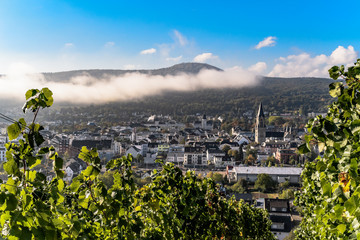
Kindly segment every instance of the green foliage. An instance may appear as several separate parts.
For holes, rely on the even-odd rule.
[[[231,148],[228,152],[228,155],[234,157],[235,162],[238,162],[242,160],[242,157],[239,151],[237,150],[231,150]]]
[[[100,181],[102,181],[106,187],[108,189],[112,187],[114,183],[114,179],[113,176],[114,172],[112,171],[106,171],[105,173],[101,174],[98,176]]]
[[[40,89],[42,90],[34,89],[28,90],[25,95],[26,99],[26,103],[23,107],[23,112],[30,110],[33,112],[37,112],[41,108],[45,108],[50,107],[53,103],[53,101],[52,92],[47,88]]]
[[[222,151],[226,153],[229,153],[227,152],[232,149],[231,148],[230,146],[226,144],[226,145],[223,146]]]
[[[327,117],[318,116],[314,119],[310,120],[307,126],[309,134],[306,138],[306,142],[299,150],[304,153],[309,151],[312,145],[317,145],[320,151],[324,152],[323,157],[318,157],[316,162],[308,162],[302,174],[303,184],[301,192],[297,193],[295,203],[302,208],[304,217],[299,229],[296,232],[298,237],[302,239],[360,239],[360,178],[358,169],[360,164],[360,95],[359,91],[360,87],[360,59],[346,71],[344,66],[339,67],[334,65],[329,71],[330,77],[336,80],[340,77],[344,80],[339,80],[330,84],[330,95],[338,99],[329,106]]]
[[[266,161],[267,168],[268,167],[274,166],[273,165],[276,163],[277,159],[276,161],[275,157],[271,156],[269,156]]]
[[[289,187],[290,183],[287,179],[286,181],[285,181],[281,183],[279,183],[279,188],[282,190],[287,189]]]
[[[263,192],[269,192],[274,189],[275,189],[276,186],[276,182],[272,179],[270,175],[266,174],[258,174],[257,179],[255,182],[254,188],[259,190]]]
[[[244,193],[248,191],[248,183],[245,178],[240,178],[231,188],[231,190],[235,192]]]
[[[282,199],[294,199],[294,190],[292,189],[284,189],[280,195],[279,197]]]
[[[143,178],[136,178],[135,176],[134,180],[137,185],[137,186],[141,187],[145,185],[150,183],[152,181],[151,177],[146,177],[142,179]]]
[[[140,154],[139,153],[136,157],[136,162],[139,163],[144,163],[144,157]]]
[[[269,125],[282,126],[286,121],[286,120],[279,116],[270,116],[268,119]]]
[[[214,180],[207,178],[202,179],[197,177],[194,172],[189,171],[184,174],[180,169],[169,163],[162,165],[161,171],[154,170],[150,182],[142,187],[136,185],[131,165],[131,155],[111,160],[107,165],[104,175],[100,174],[101,162],[96,149],[82,148],[79,158],[86,162],[87,168],[83,171],[68,184],[63,181],[63,161],[58,155],[53,147],[39,147],[43,141],[40,132],[42,126],[35,124],[36,116],[40,108],[49,107],[52,103],[51,94],[45,89],[28,91],[26,95],[28,102],[23,109],[34,111],[34,121],[28,125],[22,119],[8,127],[8,132],[14,138],[21,136],[19,144],[8,143],[4,169],[8,174],[8,180],[0,186],[0,231],[3,238],[8,239],[224,239],[275,239],[270,230],[270,222],[265,211],[231,199],[229,200],[220,196],[219,190]],[[53,171],[56,175],[48,182],[45,175],[32,169],[45,158],[53,161]]]
[[[210,171],[207,175],[207,176],[205,177],[210,178],[216,182],[216,183],[220,183],[223,182],[224,179],[222,174]]]

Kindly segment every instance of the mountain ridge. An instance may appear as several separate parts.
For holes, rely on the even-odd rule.
[[[205,111],[210,114],[227,113],[235,115],[247,109],[255,109],[260,102],[263,102],[267,111],[275,112],[290,111],[295,111],[302,107],[307,112],[312,112],[325,111],[332,99],[328,93],[328,85],[333,81],[327,78],[303,77],[283,78],[258,76],[259,80],[257,85],[238,88],[229,88],[205,89],[183,92],[169,91],[139,99],[129,100],[122,103],[118,102],[114,105],[120,104],[122,109],[131,112],[131,110],[140,112],[145,111],[162,114],[168,114],[175,111],[179,114],[191,114]],[[210,69],[218,71],[223,71],[223,70],[208,64],[196,63],[182,63],[166,68],[147,70],[79,70],[54,73],[49,73],[44,77],[49,81],[67,81],[78,74],[82,75],[87,74],[94,77],[101,78],[101,76],[108,75],[132,73],[140,73],[152,75],[157,75],[196,74],[205,69]],[[113,108],[121,107],[117,106]]]
[[[149,75],[158,75],[163,76],[172,75],[176,75],[184,73],[189,74],[196,75],[202,70],[208,70],[223,71],[223,70],[214,66],[208,64],[202,63],[194,63],[184,63],[176,64],[172,66],[163,68],[155,69],[137,69],[132,70],[110,69],[95,69],[75,70],[55,72],[46,72],[42,73],[47,81],[58,82],[67,81],[74,77],[86,75],[100,79],[107,76],[122,76],[126,74],[133,73],[137,73]]]
[[[329,94],[329,84],[334,81],[327,78],[305,77],[282,78],[276,77],[262,77],[261,75],[257,85],[238,88],[225,88],[204,89],[188,91],[167,91],[139,99],[109,102],[109,111],[121,112],[123,111],[130,115],[133,112],[146,112],[160,114],[171,114],[175,113],[179,115],[183,114],[206,113],[214,115],[221,114],[227,114],[233,116],[238,116],[241,112],[253,109],[257,109],[259,103],[263,101],[265,111],[274,112],[287,112],[296,111],[302,108],[306,112],[325,112],[329,103],[334,100]],[[45,80],[51,82],[65,82],[70,81],[73,76],[88,74],[98,79],[107,74],[113,74],[137,72],[147,74],[162,74],[162,76],[178,74],[196,74],[203,69],[211,69],[219,71],[223,70],[208,64],[194,63],[182,63],[166,68],[143,70],[116,70],[102,69],[78,70],[50,73],[44,73]],[[4,107],[9,106],[9,101],[3,100],[0,105]],[[99,104],[92,107],[101,109],[107,104]],[[60,105],[67,106],[71,103],[64,102]],[[221,78],[219,80],[220,85],[221,87]],[[77,104],[84,106],[85,104]]]

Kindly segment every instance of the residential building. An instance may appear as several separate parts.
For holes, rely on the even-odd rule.
[[[210,148],[206,150],[206,159],[208,163],[208,164],[212,164],[216,165],[222,162],[222,157],[226,156],[225,155],[225,152],[217,148]]]
[[[297,155],[293,149],[277,149],[275,157],[279,163],[289,164],[290,160],[297,160]]]
[[[202,147],[185,147],[184,154],[184,165],[207,165],[206,153],[204,152]]]
[[[227,172],[229,181],[237,182],[239,178],[243,178],[250,182],[254,183],[256,181],[259,174],[267,174],[272,177],[273,180],[279,183],[283,182],[288,181],[292,184],[299,184],[301,179],[300,178],[301,173],[303,168],[293,167],[228,167]]]
[[[269,217],[272,223],[271,226],[271,230],[277,238],[277,239],[281,240],[285,238],[289,233],[293,227],[289,201],[288,199],[273,199],[265,198],[265,203],[264,207],[268,212],[269,213]]]
[[[183,164],[184,162],[184,147],[180,146],[171,146],[169,149],[166,160],[167,162],[171,162],[177,164]]]

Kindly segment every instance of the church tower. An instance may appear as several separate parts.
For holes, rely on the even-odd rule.
[[[255,142],[260,143],[264,142],[266,138],[266,131],[265,118],[262,106],[262,104],[261,102],[259,108],[258,113],[256,118],[255,135]]]
[[[131,139],[130,140],[134,143],[136,143],[137,140],[136,127],[134,127],[133,130],[131,137]]]
[[[206,114],[204,114],[202,119],[201,122],[202,129],[204,129],[204,131],[207,127],[207,121]]]

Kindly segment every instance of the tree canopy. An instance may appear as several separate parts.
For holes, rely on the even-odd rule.
[[[334,66],[329,71],[330,77],[335,80],[329,87],[329,93],[335,100],[329,107],[326,117],[318,116],[308,122],[307,129],[309,133],[305,138],[307,142],[298,149],[303,153],[309,152],[312,145],[317,145],[319,152],[323,152],[323,156],[319,156],[314,162],[307,163],[302,175],[303,186],[301,190],[296,196],[296,204],[302,208],[304,217],[299,228],[296,232],[298,238],[305,239],[360,239],[360,177],[359,172],[360,156],[360,59],[352,66],[346,70],[344,66]]]
[[[231,185],[231,190],[235,192],[244,193],[248,191],[248,183],[245,178],[240,178],[232,187]]]
[[[206,176],[207,178],[211,178],[214,182],[219,183],[223,182],[224,179],[222,174],[210,171]]]
[[[285,119],[279,116],[270,116],[268,119],[269,124],[272,125],[278,126],[282,126],[286,121]]]
[[[272,190],[276,187],[276,182],[272,179],[270,175],[266,174],[258,174],[257,179],[255,182],[254,188],[257,189],[258,189],[263,192],[268,192]]]

